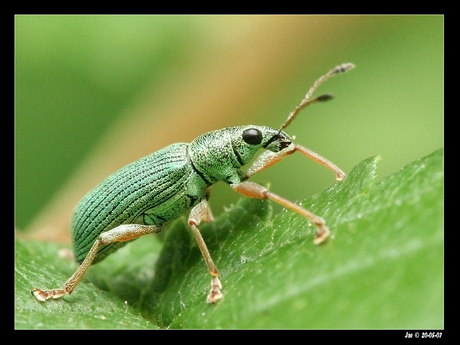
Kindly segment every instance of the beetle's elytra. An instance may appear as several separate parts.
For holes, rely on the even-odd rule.
[[[207,297],[207,301],[212,304],[222,298],[222,286],[218,276],[218,270],[214,263],[198,228],[202,221],[212,221],[213,217],[208,204],[209,192],[211,186],[218,181],[225,181],[235,191],[249,197],[272,200],[306,217],[317,226],[315,244],[322,243],[330,233],[322,218],[257,184],[246,180],[253,175],[276,163],[288,155],[298,151],[333,171],[339,181],[346,176],[337,166],[315,153],[293,142],[291,138],[284,130],[304,107],[315,102],[330,100],[332,96],[324,95],[311,99],[313,92],[323,81],[336,74],[352,69],[354,65],[349,62],[336,67],[318,79],[310,89],[300,104],[288,117],[279,129],[254,125],[230,127],[200,135],[189,144],[183,143],[173,144],[136,161],[114,173],[85,196],[75,208],[71,223],[71,227],[75,256],[80,265],[76,272],[67,280],[62,288],[50,290],[33,289],[32,293],[40,301],[59,297],[72,292],[91,264],[98,262],[127,242],[144,235],[161,231],[166,223],[181,216],[190,209],[188,222],[201,251],[209,272],[212,276],[210,292]],[[240,169],[250,161],[260,148],[266,149],[244,174]]]

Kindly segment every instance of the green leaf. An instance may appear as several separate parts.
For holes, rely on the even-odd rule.
[[[16,240],[16,328],[261,328],[360,329],[364,328],[431,329],[444,328],[443,195],[443,149],[412,163],[379,183],[374,184],[378,156],[364,160],[351,171],[347,178],[300,204],[326,219],[332,235],[323,245],[313,245],[314,226],[307,220],[291,211],[284,210],[274,216],[271,202],[244,198],[212,223],[201,226],[202,233],[220,273],[225,297],[215,305],[206,304],[205,299],[210,287],[210,278],[198,248],[183,219],[176,220],[167,231],[162,245],[152,236],[137,240],[93,267],[71,295],[44,303],[36,301],[30,294],[31,287],[57,288],[76,270],[76,264],[57,257],[59,246],[55,244]]]

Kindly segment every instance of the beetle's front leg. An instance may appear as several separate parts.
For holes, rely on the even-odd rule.
[[[101,233],[97,240],[94,243],[84,260],[76,271],[65,283],[63,288],[48,290],[33,289],[31,292],[39,301],[44,301],[50,298],[56,299],[66,294],[71,294],[74,289],[96,257],[100,246],[103,245],[108,245],[117,242],[125,242],[147,234],[160,232],[161,227],[150,225],[151,226],[135,224],[123,224],[111,230]]]
[[[212,276],[211,286],[211,290],[207,297],[207,303],[215,303],[224,296],[221,291],[222,287],[221,283],[218,277],[219,273],[217,268],[212,259],[208,250],[205,242],[198,228],[201,221],[208,221],[210,212],[208,203],[206,199],[203,199],[200,203],[193,207],[190,213],[188,221],[189,225],[201,251],[203,257],[207,266],[209,272]]]
[[[299,206],[294,203],[271,192],[266,188],[253,182],[246,181],[237,184],[229,185],[232,189],[239,193],[249,197],[263,199],[269,199],[278,203],[279,204],[296,212],[307,218],[314,223],[317,227],[316,236],[314,240],[314,244],[319,244],[326,240],[330,233],[323,219],[315,214]]]
[[[252,165],[247,171],[245,175],[245,179],[247,179],[251,176],[275,164],[285,157],[297,151],[303,154],[313,160],[321,164],[335,173],[337,181],[341,181],[345,178],[346,174],[339,168],[334,164],[325,158],[310,150],[300,145],[296,144],[291,144],[290,146],[276,153],[269,151],[264,151],[255,161]]]

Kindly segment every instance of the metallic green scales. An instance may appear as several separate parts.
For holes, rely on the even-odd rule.
[[[74,210],[71,226],[76,260],[81,263],[87,255],[90,248],[101,233],[114,228],[121,224],[141,224],[162,226],[168,221],[179,217],[189,208],[195,205],[205,197],[206,184],[195,172],[190,164],[187,151],[189,145],[184,143],[178,143],[169,146],[132,163],[113,174],[84,197]],[[123,246],[127,242],[118,242],[107,246],[101,246],[94,262],[98,262],[117,249]],[[192,186],[195,188],[183,188],[183,186]]]
[[[333,97],[327,94],[311,99],[313,92],[320,84],[333,75],[352,69],[354,65],[349,62],[335,67],[317,80],[309,90],[301,102],[288,116],[279,129],[262,126],[241,126],[225,128],[200,135],[191,144],[181,143],[171,145],[131,164],[113,174],[84,197],[74,210],[71,226],[76,260],[81,263],[77,270],[64,284],[62,288],[46,290],[35,288],[30,292],[40,301],[63,296],[72,292],[91,265],[98,262],[127,242],[148,234],[158,233],[166,223],[181,216],[190,209],[188,217],[188,225],[196,240],[211,277],[211,289],[206,299],[210,303],[214,303],[221,299],[223,295],[217,267],[214,263],[198,227],[202,221],[210,222],[214,219],[208,203],[209,187],[218,181],[226,181],[232,190],[250,198],[269,199],[296,212],[311,221],[316,227],[314,243],[319,244],[325,241],[330,233],[323,218],[270,191],[257,183],[246,181],[253,175],[269,167],[295,152],[299,152],[319,163],[334,172],[338,181],[345,179],[345,173],[331,162],[305,147],[294,143],[284,130],[305,107],[316,102],[328,101]],[[240,169],[250,161],[260,148],[266,149],[244,173]]]
[[[132,163],[111,175],[83,198],[74,210],[71,226],[76,260],[81,263],[100,234],[123,224],[140,224],[162,226],[166,223],[179,217],[206,197],[206,188],[218,181],[224,181],[230,184],[241,182],[244,175],[239,168],[249,162],[260,148],[266,145],[270,146],[269,139],[278,134],[278,130],[272,128],[259,126],[239,126],[206,133],[196,138],[191,144],[181,143],[173,144],[141,159]],[[267,135],[258,145],[251,145],[242,140],[242,133],[249,129],[257,129]],[[117,242],[106,246],[102,244],[93,263],[99,262],[111,253],[125,245],[128,242]],[[279,141],[272,141],[276,148],[266,147],[276,152],[280,150]],[[283,131],[280,137],[290,138]],[[214,159],[208,159],[211,151]]]
[[[236,184],[241,182],[244,176],[240,169],[244,165],[248,163],[259,149],[263,148],[277,153],[291,143],[290,137],[283,130],[280,134],[278,129],[262,126],[247,125],[247,126],[228,127],[221,130],[212,131],[199,136],[190,144],[190,155],[195,168],[200,172],[204,180],[212,184],[218,181],[224,181],[230,184]],[[255,130],[264,134],[257,144],[251,144],[246,142],[242,134],[249,130]],[[208,158],[212,155],[212,159]]]

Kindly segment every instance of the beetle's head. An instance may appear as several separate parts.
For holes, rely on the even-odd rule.
[[[286,132],[276,129],[264,126],[259,126],[250,125],[241,127],[240,133],[240,137],[235,138],[235,143],[240,143],[236,145],[238,148],[238,152],[244,155],[245,152],[254,155],[256,151],[262,148],[269,150],[273,152],[278,152],[286,148],[292,144],[292,140]]]

